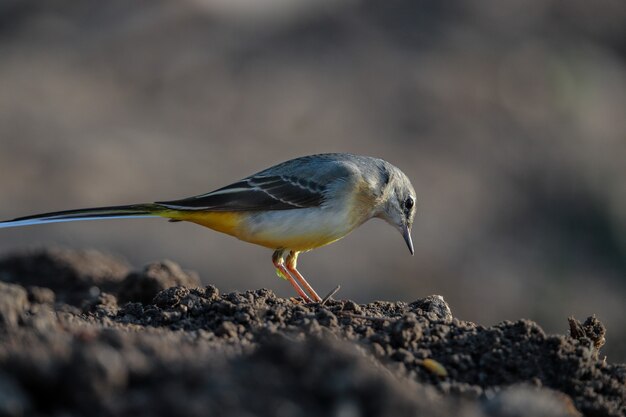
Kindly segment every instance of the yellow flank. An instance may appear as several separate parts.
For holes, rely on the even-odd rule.
[[[240,231],[239,226],[245,215],[244,212],[210,211],[178,211],[173,210],[162,213],[163,217],[167,217],[174,220],[179,220],[192,222],[212,229],[224,233],[237,237],[240,237]]]

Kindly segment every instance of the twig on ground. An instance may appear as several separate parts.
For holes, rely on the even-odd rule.
[[[321,302],[321,305],[325,305],[326,302],[331,299],[332,295],[333,296],[340,290],[341,286],[339,285],[337,285],[329,294],[325,296]]]

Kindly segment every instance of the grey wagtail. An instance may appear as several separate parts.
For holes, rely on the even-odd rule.
[[[304,302],[320,302],[321,298],[296,269],[298,254],[337,241],[371,218],[381,218],[397,229],[402,235],[412,255],[414,251],[410,233],[415,213],[416,194],[407,176],[393,165],[381,159],[342,153],[305,156],[284,162],[209,193],[179,200],[54,212],[18,218],[0,223],[0,228],[69,221],[137,217],[163,217],[175,221],[189,221],[235,237],[241,240],[274,249],[272,260],[279,276],[289,281]]]

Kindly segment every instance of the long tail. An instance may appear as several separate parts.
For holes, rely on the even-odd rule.
[[[54,212],[22,217],[11,220],[0,222],[0,228],[5,228],[41,224],[60,222],[66,222],[84,220],[94,220],[120,218],[162,217],[167,217],[163,215],[168,210],[157,204],[138,204],[134,205],[116,206],[83,209]]]

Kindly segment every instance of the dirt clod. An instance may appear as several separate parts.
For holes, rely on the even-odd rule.
[[[79,306],[93,288],[107,289],[111,287],[116,287],[128,272],[128,266],[123,262],[111,256],[93,250],[75,251],[53,248],[55,249],[42,249],[13,254],[0,259],[0,280],[7,282],[14,282],[24,286],[36,286],[48,288],[54,291],[57,300]]]
[[[594,316],[588,317],[583,324],[582,324],[572,316],[567,319],[570,327],[570,336],[576,339],[580,339],[587,338],[593,342],[594,354],[597,358],[601,347],[605,344],[606,340],[605,339],[606,329],[602,323]]]
[[[201,285],[199,278],[195,273],[190,273],[183,271],[179,265],[169,260],[150,264],[144,268],[142,272],[132,272],[127,275],[121,285],[119,291],[119,297],[122,302],[137,302],[148,303],[162,290],[175,286],[198,287]]]

